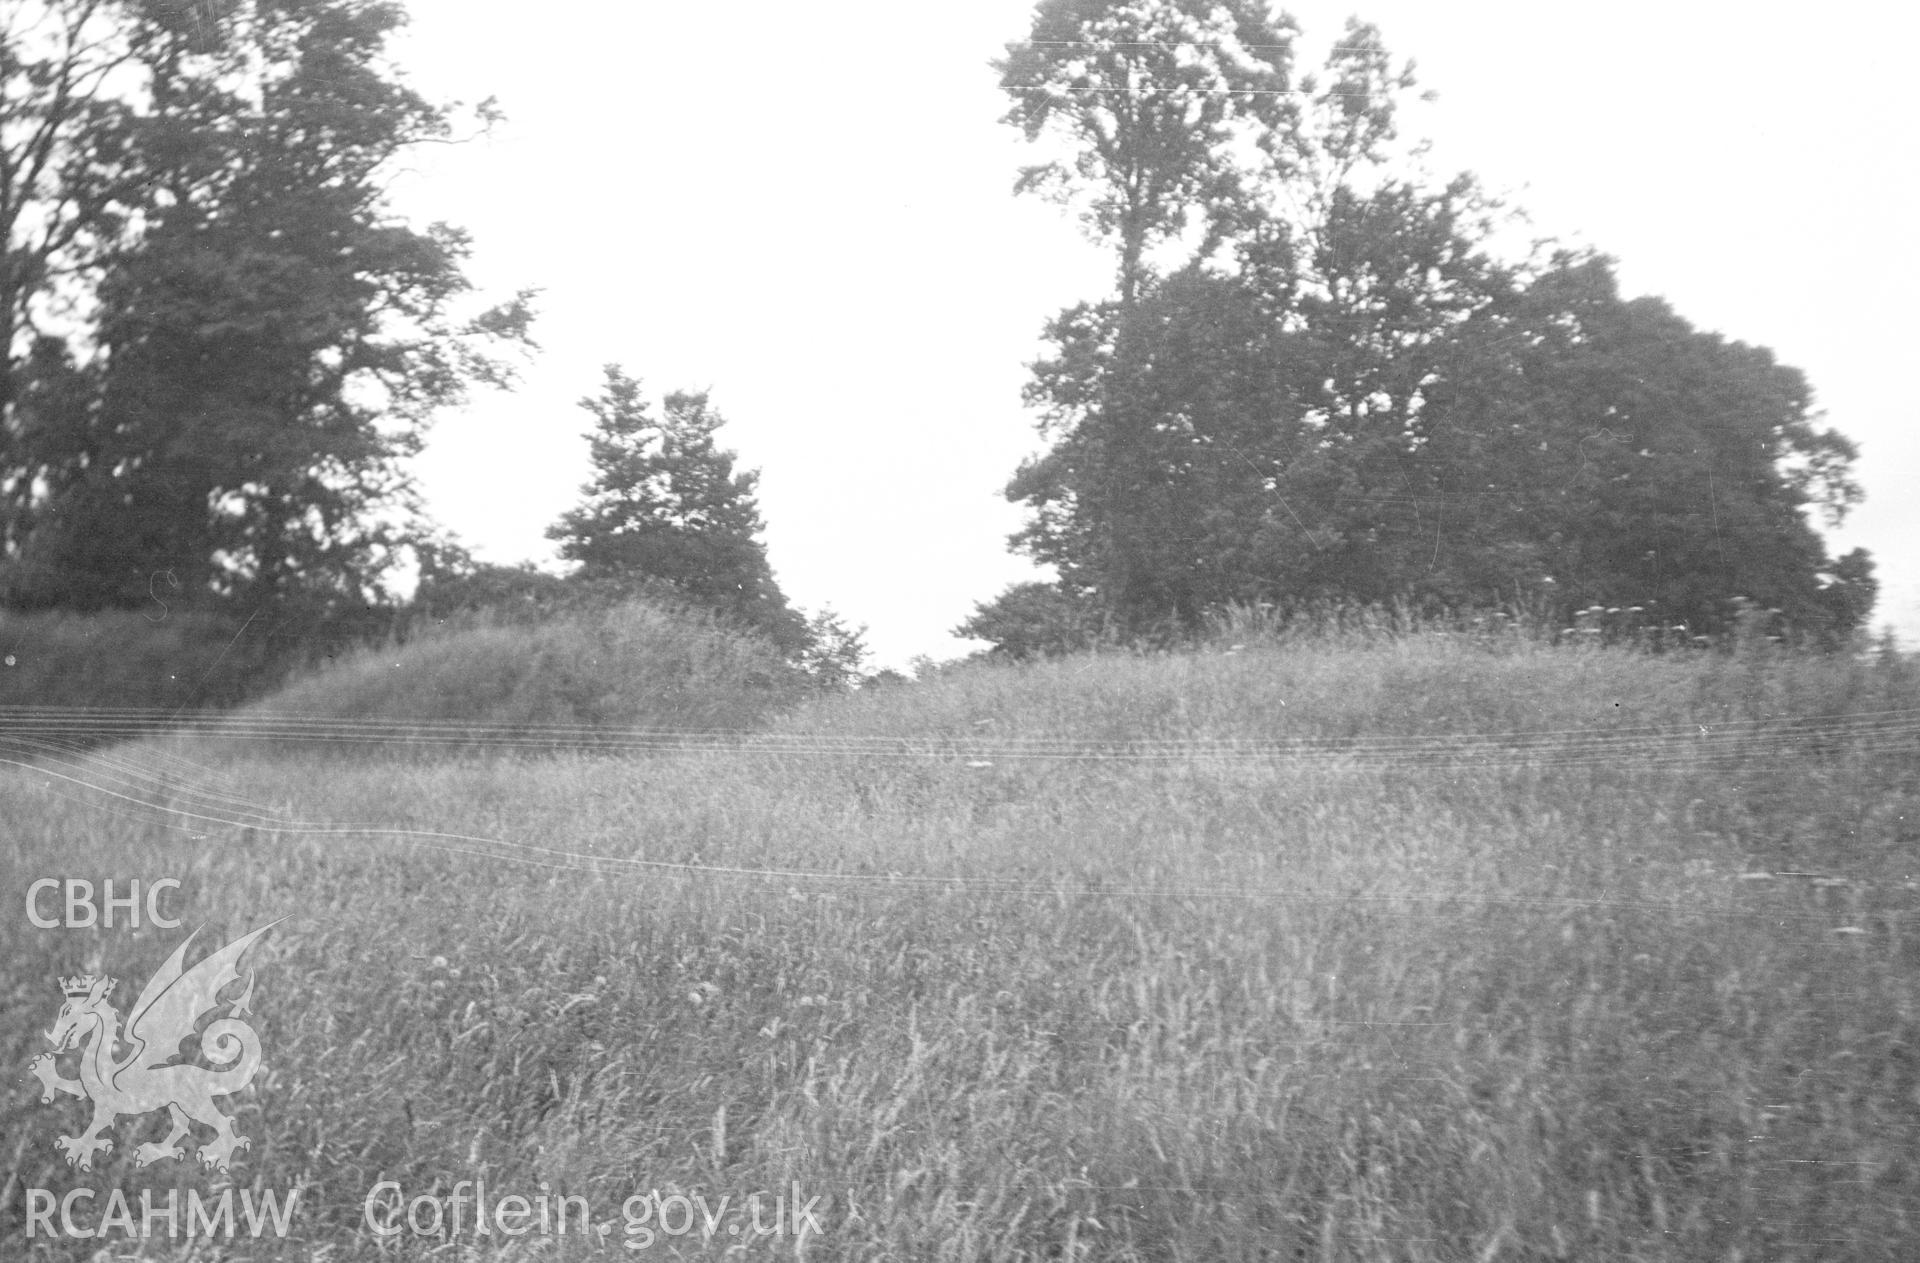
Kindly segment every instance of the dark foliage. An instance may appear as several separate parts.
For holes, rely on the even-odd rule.
[[[1400,101],[1414,87],[1410,69],[1396,69],[1373,27],[1351,22],[1318,75],[1292,76],[1294,30],[1287,22],[1258,28],[1260,49],[1245,48],[1251,18],[1191,0],[1062,0],[1040,6],[1030,43],[1013,46],[1002,70],[1016,125],[1069,155],[1031,170],[1021,183],[1085,207],[1087,230],[1119,255],[1117,298],[1070,308],[1052,322],[1026,394],[1049,448],[1019,468],[1006,493],[1031,511],[1013,546],[1055,569],[1057,589],[1016,588],[979,611],[963,630],[1023,657],[1081,623],[1127,640],[1160,640],[1227,607],[1329,601],[1436,611],[1520,607],[1562,619],[1587,606],[1637,606],[1694,634],[1720,630],[1737,595],[1774,609],[1805,643],[1843,644],[1873,606],[1872,560],[1862,551],[1830,559],[1809,515],[1838,519],[1859,497],[1850,442],[1820,424],[1805,377],[1765,351],[1694,329],[1657,298],[1623,299],[1606,258],[1562,253],[1503,263],[1489,247],[1501,213],[1466,175],[1433,185],[1398,138]]]
[[[393,219],[382,197],[394,158],[412,146],[450,137],[450,115],[395,80],[383,61],[401,9],[351,0],[286,0],[186,7],[115,0],[69,4],[21,5],[0,70],[15,126],[0,135],[0,222],[9,255],[0,286],[6,357],[0,417],[0,601],[15,609],[135,609],[160,585],[180,604],[353,620],[392,599],[383,578],[429,536],[402,467],[434,412],[460,401],[471,382],[503,383],[510,373],[485,347],[526,339],[529,295],[468,320],[454,314],[465,292],[466,237],[442,224],[419,230]]]
[[[811,643],[806,621],[790,608],[773,575],[760,535],[763,525],[755,498],[758,472],[734,470],[735,453],[718,447],[714,435],[723,421],[704,393],[676,392],[667,396],[658,418],[642,395],[640,383],[615,365],[607,365],[601,394],[580,401],[597,423],[589,437],[594,474],[579,504],[550,529],[563,557],[578,564],[577,577],[587,581],[649,581],[666,585],[686,600],[761,632],[786,652],[796,652]]]

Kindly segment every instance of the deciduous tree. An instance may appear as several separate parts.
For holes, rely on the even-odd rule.
[[[1040,6],[1029,45],[1015,46],[1001,70],[1024,133],[1076,145],[1075,156],[1029,169],[1020,187],[1050,189],[1085,207],[1089,230],[1117,251],[1118,294],[1068,309],[1050,324],[1026,394],[1048,448],[1017,471],[1006,492],[1031,513],[1013,546],[1055,569],[1060,605],[1088,612],[1103,634],[1136,637],[1192,627],[1225,603],[1407,600],[1452,608],[1513,602],[1640,604],[1707,631],[1724,618],[1731,595],[1749,595],[1829,639],[1856,624],[1873,598],[1870,558],[1829,559],[1807,513],[1841,514],[1856,497],[1849,444],[1814,418],[1805,380],[1764,352],[1694,330],[1658,300],[1621,300],[1605,260],[1562,255],[1503,261],[1490,246],[1504,213],[1468,174],[1434,182],[1401,134],[1401,105],[1415,86],[1411,65],[1396,66],[1374,27],[1352,21],[1318,72],[1290,80],[1293,28],[1256,12],[1177,0],[1062,0]],[[1022,588],[979,610],[967,631],[1025,645],[1046,602]]]
[[[1455,533],[1448,598],[1463,604],[1551,576],[1560,608],[1641,605],[1652,619],[1713,631],[1725,624],[1737,596],[1780,610],[1799,632],[1831,642],[1860,624],[1875,596],[1871,559],[1862,550],[1831,559],[1813,520],[1837,524],[1862,494],[1850,471],[1856,449],[1843,435],[1821,424],[1804,373],[1778,363],[1770,351],[1696,329],[1660,298],[1622,298],[1609,259],[1564,253],[1512,303],[1474,319],[1431,403],[1431,436],[1420,464]]]
[[[1017,187],[1079,208],[1090,234],[1117,249],[1119,301],[1129,305],[1139,293],[1151,248],[1199,231],[1191,255],[1204,258],[1224,240],[1245,203],[1244,170],[1232,151],[1281,125],[1290,113],[1291,20],[1270,18],[1264,0],[1041,0],[1029,39],[1011,46],[996,67],[1014,104],[1005,121],[1021,128],[1029,140],[1062,140],[1070,154],[1024,168]]]
[[[8,331],[5,416],[0,417],[0,598],[18,606],[96,607],[145,601],[157,575],[186,599],[215,598],[252,606],[352,607],[381,597],[380,576],[426,533],[404,467],[429,419],[477,382],[503,383],[511,371],[485,348],[527,339],[531,296],[464,318],[466,236],[443,225],[418,230],[394,217],[383,194],[393,160],[412,146],[450,138],[450,113],[408,89],[385,64],[387,39],[404,18],[398,6],[349,0],[46,0],[10,5],[0,88],[0,212],[9,259],[0,294]]]

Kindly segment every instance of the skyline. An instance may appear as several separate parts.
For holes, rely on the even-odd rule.
[[[1038,573],[1004,546],[1022,515],[999,494],[1020,459],[1041,447],[1019,397],[1043,322],[1060,307],[1110,291],[1111,265],[1061,210],[1010,192],[1025,152],[987,62],[1027,31],[1030,5],[999,2],[931,15],[860,2],[804,11],[748,4],[720,15],[685,6],[639,12],[560,2],[535,26],[504,21],[507,10],[414,0],[414,25],[396,58],[430,97],[497,98],[510,121],[492,137],[418,156],[394,182],[395,204],[418,220],[445,218],[474,232],[474,278],[490,295],[542,284],[541,356],[514,395],[486,397],[440,423],[419,466],[430,509],[488,561],[548,560],[544,528],[575,502],[585,475],[586,414],[574,405],[618,361],[653,393],[709,388],[743,467],[759,469],[769,557],[790,600],[865,624],[879,664],[964,652],[945,632],[1009,583]],[[1914,170],[1890,162],[1910,113],[1881,54],[1897,37],[1862,47],[1844,6],[1790,30],[1721,20],[1725,5],[1672,13],[1629,4],[1604,28],[1503,3],[1440,14],[1393,2],[1363,10],[1439,99],[1407,120],[1410,133],[1433,139],[1433,171],[1471,170],[1529,214],[1538,233],[1616,256],[1625,293],[1661,295],[1695,326],[1761,346],[1807,372],[1827,421],[1860,444],[1865,503],[1828,542],[1873,550],[1882,591],[1871,622],[1920,640],[1920,507],[1908,492],[1920,453],[1901,393],[1898,295],[1920,285],[1920,254],[1905,233],[1917,200]],[[1305,63],[1340,31],[1344,6],[1284,5],[1302,20]],[[1854,89],[1843,128],[1804,105],[1844,72]],[[1774,160],[1793,153],[1821,178],[1786,179]],[[1600,94],[1627,81],[1660,90]],[[1699,122],[1691,140],[1673,122]]]

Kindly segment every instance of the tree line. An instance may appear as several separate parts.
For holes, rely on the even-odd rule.
[[[1876,591],[1867,553],[1830,558],[1811,518],[1838,520],[1859,498],[1852,444],[1821,421],[1804,375],[1757,348],[1696,329],[1659,299],[1623,297],[1607,257],[1542,247],[1512,259],[1495,246],[1513,218],[1468,175],[1432,178],[1400,126],[1415,80],[1369,24],[1353,21],[1316,71],[1299,71],[1300,31],[1259,0],[1042,0],[1029,35],[996,64],[1011,123],[1045,151],[1016,187],[1065,205],[1114,257],[1114,292],[1056,314],[1025,392],[1046,447],[1005,488],[1029,514],[1012,545],[1055,573],[983,604],[961,629],[1017,656],[1088,641],[1176,637],[1226,606],[1402,602],[1422,609],[1639,607],[1660,622],[1713,631],[1738,595],[1771,607],[1805,636],[1838,643],[1864,621]],[[754,628],[829,678],[846,678],[861,651],[859,631],[791,608],[767,564],[754,475],[716,441],[722,421],[706,394],[675,392],[655,406],[618,365],[588,399],[593,480],[552,532],[572,576],[479,565],[427,517],[407,470],[430,421],[482,389],[508,387],[533,344],[534,292],[488,306],[466,277],[470,240],[456,226],[408,224],[384,194],[396,163],[422,145],[457,143],[498,114],[425,100],[392,68],[387,47],[405,12],[379,0],[0,0],[0,608],[13,611],[187,609],[259,621],[289,641],[342,628],[391,630],[399,611],[540,607],[646,590]],[[396,575],[421,576],[411,605],[396,595]]]
[[[1809,515],[1837,523],[1859,498],[1852,443],[1820,421],[1806,377],[1765,350],[1696,329],[1659,298],[1622,296],[1610,258],[1538,244],[1522,258],[1504,257],[1496,242],[1517,220],[1468,174],[1433,178],[1400,128],[1416,79],[1371,25],[1354,19],[1315,71],[1299,69],[1300,28],[1258,0],[1042,0],[1029,35],[996,64],[1012,124],[1047,154],[1015,186],[1065,205],[1115,260],[1115,292],[1053,317],[1025,393],[1047,448],[1018,469],[1005,491],[1029,516],[1011,544],[1058,577],[1009,589],[957,629],[1016,656],[1108,638],[1179,636],[1222,607],[1395,603],[1431,613],[1517,606],[1559,618],[1589,607],[1640,607],[1649,622],[1705,634],[1723,628],[1741,597],[1772,608],[1803,639],[1837,644],[1864,621],[1877,592],[1865,550],[1831,559]]]
[[[809,619],[788,606],[765,559],[754,482],[713,439],[722,421],[703,395],[671,394],[655,419],[633,379],[610,367],[602,394],[589,400],[595,481],[552,533],[577,574],[551,583],[526,569],[481,566],[428,518],[407,468],[431,421],[483,388],[509,387],[533,341],[534,291],[485,306],[466,276],[471,242],[457,226],[408,224],[384,194],[398,162],[423,145],[459,143],[499,118],[490,101],[470,110],[427,100],[407,85],[388,57],[405,10],[377,0],[5,0],[0,5],[0,447],[0,608],[17,612],[133,610],[229,614],[288,644],[390,634],[407,613],[496,603],[610,600],[645,589],[756,629],[819,675],[844,679],[863,653],[860,635],[827,610]],[[396,594],[405,572],[421,577],[417,603]]]

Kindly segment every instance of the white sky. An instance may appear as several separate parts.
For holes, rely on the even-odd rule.
[[[499,98],[511,121],[491,139],[420,155],[393,188],[403,210],[464,225],[476,235],[475,280],[493,292],[542,285],[541,355],[518,390],[442,419],[420,467],[430,506],[486,560],[551,559],[544,528],[575,501],[587,471],[579,396],[596,391],[603,362],[620,362],[655,391],[709,387],[744,466],[759,468],[770,558],[790,600],[864,622],[880,662],[963,651],[947,630],[1031,568],[1003,545],[1022,518],[999,494],[1019,460],[1040,446],[1018,396],[1044,320],[1061,306],[1105,292],[1111,267],[1058,210],[1009,191],[1025,153],[986,63],[1029,29],[1029,0],[605,3],[600,0],[409,0],[414,23],[398,54],[419,87],[436,97]],[[1920,298],[1920,154],[1908,61],[1920,24],[1909,7],[1844,3],[1794,7],[1629,1],[1603,7],[1384,0],[1356,9],[1314,1],[1287,5],[1317,49],[1359,11],[1440,97],[1417,118],[1439,172],[1468,168],[1528,210],[1539,232],[1616,255],[1626,292],[1662,294],[1694,325],[1763,346],[1807,372],[1829,421],[1860,444],[1867,500],[1832,541],[1874,551],[1883,588],[1874,619],[1920,643],[1920,432],[1909,378]]]

